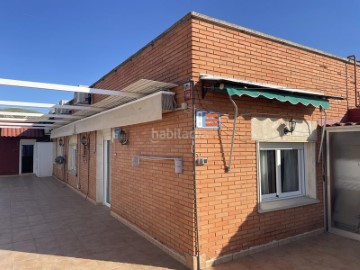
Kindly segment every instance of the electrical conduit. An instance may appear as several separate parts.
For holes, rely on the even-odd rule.
[[[225,171],[226,173],[230,172],[232,163],[232,159],[234,147],[235,136],[236,132],[237,121],[238,111],[238,107],[234,100],[232,98],[230,94],[229,93],[229,98],[234,107],[234,118],[232,134],[231,147],[230,153],[229,162],[228,166],[226,166]]]

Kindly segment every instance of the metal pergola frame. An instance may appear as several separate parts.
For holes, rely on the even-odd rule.
[[[175,84],[154,81],[142,79],[132,84],[121,90],[117,89],[116,90],[92,88],[85,86],[76,86],[60,84],[36,82],[0,78],[0,86],[5,86],[31,88],[43,90],[61,91],[77,93],[97,94],[107,96],[99,102],[92,104],[70,104],[44,103],[0,100],[0,106],[16,107],[45,108],[45,109],[54,110],[55,113],[13,112],[11,111],[0,111],[0,128],[16,128],[39,129],[45,129],[49,130],[57,128],[107,110],[118,106],[144,97],[152,93],[169,89],[176,86]],[[62,110],[69,110],[72,114],[58,113]]]

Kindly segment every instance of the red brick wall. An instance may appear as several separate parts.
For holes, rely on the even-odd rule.
[[[196,133],[196,153],[209,158],[209,166],[196,166],[196,174],[198,201],[200,245],[200,252],[206,256],[206,260],[232,253],[257,245],[284,238],[323,227],[323,196],[321,174],[321,168],[317,168],[317,198],[321,200],[319,204],[260,214],[257,209],[256,141],[251,140],[251,115],[247,117],[238,117],[233,165],[230,173],[224,173],[224,162],[228,162],[230,147],[233,118],[223,115],[220,133],[198,129]],[[349,91],[349,107],[354,106],[354,88],[352,67],[344,62],[265,39],[257,37],[232,29],[220,26],[194,18],[192,22],[192,78],[198,83],[200,73],[204,73],[221,76],[322,92],[331,95],[347,97],[345,92]],[[280,118],[285,116],[316,121],[321,117],[319,109],[275,101],[243,97],[234,99],[239,107],[239,113],[255,113],[264,117]],[[197,109],[218,111],[224,114],[233,114],[233,106],[225,94],[209,93],[203,101],[200,97],[200,84],[196,92],[199,93],[196,105]],[[338,101],[330,100],[331,108],[328,112],[328,118],[344,117],[347,109],[347,101]]]
[[[54,161],[53,166],[53,176],[54,176],[60,180],[64,181],[65,177],[65,173],[64,166],[66,165],[62,165],[56,164]],[[58,147],[60,139],[58,138],[54,140],[55,144],[54,150],[55,152],[55,157],[61,156],[61,152],[58,150],[59,146]],[[66,154],[65,149],[66,149],[64,145],[63,148],[62,156],[65,156]],[[61,138],[62,139],[66,142],[67,141],[63,139],[65,138]]]
[[[64,138],[63,155],[66,161],[64,165],[53,164],[53,172],[54,176],[63,181],[67,183],[71,186],[80,191],[89,197],[94,200],[96,199],[96,132],[89,132],[91,133],[77,134],[77,151],[78,155],[77,164],[77,172],[68,172],[68,155],[69,137]],[[89,139],[90,143],[86,148],[80,143],[82,136],[84,136]],[[80,182],[80,188],[78,188],[78,182]],[[56,152],[56,156],[60,155]],[[56,143],[58,144],[58,139]]]
[[[167,128],[173,130],[180,129],[190,136],[193,130],[191,109],[163,115],[163,120],[152,123],[126,127],[124,128],[130,137],[130,144],[125,146],[113,142],[111,146],[112,150],[112,169],[111,210],[131,222],[162,243],[185,256],[194,254],[193,201],[193,161],[191,151],[191,139],[172,139],[165,138],[158,141],[152,141],[152,127],[157,131],[163,131]],[[175,27],[161,38],[113,71],[96,83],[93,87],[109,89],[121,89],[140,79],[147,79],[175,83],[179,85],[175,90],[177,100],[180,104],[183,100],[182,91],[182,84],[191,77],[190,40],[190,22],[189,20]],[[141,165],[136,168],[132,168],[131,161],[134,154],[174,157],[175,156],[183,159],[184,174],[176,174],[174,170],[174,161],[141,161]],[[94,148],[96,135],[95,131],[91,135],[90,160],[90,197],[96,199],[96,154]],[[80,165],[80,175],[81,191],[86,194],[87,186],[87,161],[83,156],[83,147],[78,147],[78,152],[81,157]],[[65,180],[60,166],[54,164],[54,175],[76,188],[77,176],[67,172],[67,165],[65,165]],[[67,158],[68,138],[65,138],[64,154]],[[95,95],[94,102],[100,101],[105,96]],[[79,134],[78,139],[83,135]]]
[[[188,134],[192,131],[192,123],[186,120],[191,117],[191,112],[166,113],[162,121],[149,124],[125,127],[125,131],[129,134],[129,145],[123,146],[117,142],[112,145],[114,153],[112,161],[112,210],[151,235],[160,242],[184,255],[193,253],[193,166],[191,148],[191,138],[178,139],[169,137],[163,139],[152,136],[152,129],[157,132],[180,129]],[[132,167],[132,157],[135,155],[170,157],[179,157],[183,159],[183,173],[175,174],[174,160],[140,160],[140,166]]]
[[[116,142],[112,142],[112,173],[111,177],[112,185],[111,195],[112,199],[111,210],[135,225],[168,247],[185,256],[194,254],[193,199],[193,162],[191,150],[191,139],[162,138],[153,142],[152,137],[152,129],[159,132],[168,129],[172,131],[179,129],[186,134],[191,134],[193,129],[191,108],[186,111],[180,111],[163,115],[163,120],[145,124],[123,127],[129,136],[129,145],[124,146]],[[147,79],[178,84],[180,86],[175,89],[178,104],[183,103],[182,84],[191,77],[191,66],[190,21],[188,20],[172,29],[161,38],[119,67],[93,86],[97,88],[114,89],[121,89],[140,79]],[[132,167],[132,158],[135,154],[166,157],[179,157],[183,159],[183,166],[184,172],[180,174],[175,174],[174,161],[169,160],[161,161],[140,160],[140,167]],[[99,101],[103,96],[95,96],[94,102]]]
[[[86,134],[79,134],[78,139],[79,141],[82,136],[86,136],[89,140],[89,144],[86,148],[79,142],[80,147],[78,147],[78,153],[80,153],[80,182],[81,190],[84,194],[88,194],[91,199],[96,200],[96,150],[97,152],[96,145],[96,132],[90,132]]]
[[[189,19],[181,24],[176,26],[158,40],[155,40],[150,46],[146,47],[134,56],[133,56],[123,63],[113,71],[108,74],[93,86],[99,88],[103,87],[107,89],[120,90],[140,79],[146,79],[173,83],[181,85],[190,78],[191,74],[191,48],[190,43],[191,29]],[[94,104],[105,97],[101,95],[95,95],[93,99]],[[179,102],[182,102],[182,95],[180,87],[177,91]]]
[[[214,110],[226,114],[234,112],[227,96],[210,92],[203,101],[200,97],[199,73],[203,73],[323,92],[329,95],[345,96],[349,92],[349,101],[331,101],[331,109],[327,112],[330,119],[344,116],[348,107],[354,106],[353,70],[350,65],[338,60],[213,24],[196,18],[182,22],[97,82],[93,87],[119,90],[140,79],[148,79],[179,84],[175,91],[178,104],[183,103],[182,84],[191,78],[195,81],[197,89],[196,108]],[[263,214],[257,213],[256,142],[251,140],[251,117],[238,117],[233,167],[230,173],[224,173],[224,161],[228,161],[233,118],[223,115],[221,132],[197,130],[196,153],[209,158],[209,165],[196,168],[196,172],[199,218],[200,252],[209,259],[242,250],[249,247],[323,227],[323,203]],[[193,132],[193,117],[191,109],[165,114],[162,121],[138,125],[123,127],[129,136],[129,145],[123,146],[116,142],[112,142],[112,211],[134,224],[162,243],[183,255],[195,254],[193,170],[192,139],[163,139],[152,141],[152,130],[161,131],[181,129],[184,134]],[[267,100],[243,97],[235,99],[242,113],[254,112],[269,117],[279,115],[316,121],[321,117],[319,109]],[[156,161],[140,160],[140,167],[132,167],[132,157],[136,155],[182,157],[184,162],[184,174],[175,174],[173,161]],[[93,144],[90,149],[90,197],[95,199],[95,152]],[[80,180],[83,193],[87,188],[87,163],[83,159],[80,163]],[[317,169],[317,198],[322,200],[321,170]],[[67,174],[66,181],[76,187],[76,177]],[[93,102],[99,101],[104,97],[96,95]],[[54,175],[61,175],[59,169],[54,168]],[[95,133],[91,133],[91,142],[95,142]]]

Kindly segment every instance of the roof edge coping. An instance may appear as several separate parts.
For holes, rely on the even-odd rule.
[[[296,48],[328,57],[337,60],[341,61],[345,63],[349,63],[349,59],[342,57],[320,50],[307,46],[302,45],[291,41],[273,36],[232,23],[212,17],[193,11],[191,11],[181,18],[160,34],[136,52],[108,72],[93,83],[90,87],[94,87],[98,83],[108,76],[110,74],[118,69],[134,58],[139,55],[145,50],[163,37],[167,34],[173,29],[185,21],[191,18],[195,18],[221,26],[255,36],[276,42],[285,45]],[[360,62],[356,64],[360,66]]]
[[[241,26],[222,20],[211,17],[197,12],[189,12],[193,18],[195,18],[212,23],[245,33],[255,36],[259,37],[276,42],[282,44],[301,49],[306,51],[311,52],[318,54],[338,60],[349,63],[349,59],[332,54],[324,51],[320,50],[294,42],[267,34]],[[360,65],[358,62],[357,65]]]

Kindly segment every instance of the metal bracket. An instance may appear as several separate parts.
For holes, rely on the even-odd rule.
[[[204,82],[205,81],[201,80],[201,87],[202,99],[204,99],[208,91],[204,84]]]

